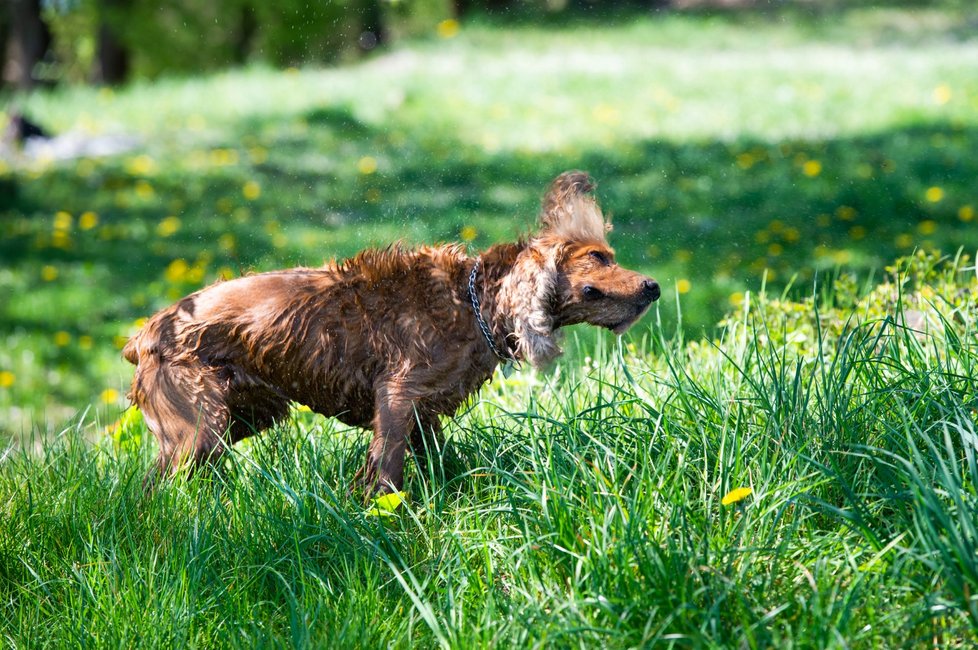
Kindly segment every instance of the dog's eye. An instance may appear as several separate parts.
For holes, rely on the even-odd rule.
[[[610,260],[602,251],[593,250],[589,252],[589,256],[594,260],[600,264],[606,266],[610,265]]]

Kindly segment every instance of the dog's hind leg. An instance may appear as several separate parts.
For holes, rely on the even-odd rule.
[[[226,449],[226,435],[229,424],[229,409],[227,404],[226,381],[222,380],[217,370],[196,361],[171,361],[148,355],[141,359],[134,379],[131,397],[142,411],[147,424],[159,443],[160,450],[156,465],[145,481],[150,487],[158,477],[176,473],[184,463],[189,462],[192,469],[207,463],[214,463]]]

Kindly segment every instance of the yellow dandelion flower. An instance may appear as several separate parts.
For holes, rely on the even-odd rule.
[[[16,378],[15,374],[9,371],[5,370],[0,372],[0,388],[8,388],[12,386],[15,382]]]
[[[71,335],[66,331],[61,331],[55,332],[54,337],[54,342],[56,346],[60,347],[64,347],[68,345],[71,341]]]
[[[897,235],[894,241],[895,245],[900,248],[910,248],[914,243],[914,237],[910,234],[906,233],[902,233]]]
[[[237,164],[239,159],[239,155],[237,151],[233,149],[223,148],[218,148],[210,151],[209,156],[210,163],[214,166],[222,167],[223,166],[229,166]]]
[[[128,336],[119,335],[113,336],[113,344],[115,348],[120,349],[124,348],[128,340]]]
[[[836,208],[836,216],[841,220],[847,221],[851,221],[855,219],[858,213],[853,207],[844,205]]]
[[[676,281],[676,289],[679,294],[684,294],[688,293],[691,289],[691,282],[687,279],[683,278]]]
[[[119,392],[115,389],[111,388],[107,388],[101,392],[100,397],[101,402],[105,404],[112,404],[118,401],[119,397]]]
[[[742,169],[746,170],[751,168],[757,161],[754,155],[749,152],[737,154],[736,161],[738,166]]]
[[[217,277],[223,280],[231,279],[235,277],[235,273],[234,270],[226,266],[222,266],[217,271]]]
[[[145,180],[140,180],[135,185],[134,190],[137,196],[142,199],[148,200],[154,197],[155,192],[151,184]]]
[[[860,240],[864,238],[867,234],[867,230],[865,227],[858,225],[851,227],[848,234],[850,238],[854,240]]]
[[[256,200],[261,194],[261,188],[259,183],[253,180],[250,180],[245,183],[242,190],[243,196],[248,200]]]
[[[181,228],[181,220],[175,216],[166,216],[157,226],[156,230],[158,235],[165,238],[174,234]]]
[[[936,186],[932,186],[927,189],[925,193],[925,198],[928,202],[932,203],[936,203],[941,201],[944,197],[944,190],[940,187]]]
[[[938,225],[934,220],[924,220],[918,224],[917,229],[920,234],[925,235],[930,235],[936,232]]]
[[[975,215],[975,211],[973,206],[969,204],[961,207],[958,211],[958,217],[961,221],[968,222],[972,221]]]
[[[73,217],[68,211],[59,211],[54,215],[53,229],[57,231],[65,231],[71,229],[73,222]]]
[[[83,230],[90,230],[97,226],[99,222],[99,217],[94,211],[86,211],[80,215],[78,223],[80,228]]]
[[[620,113],[618,109],[613,106],[606,104],[600,104],[593,109],[592,114],[595,120],[596,121],[602,124],[614,125],[620,122]]]
[[[183,258],[179,258],[172,261],[168,266],[164,273],[164,276],[167,281],[171,283],[175,283],[183,281],[189,268],[188,263]]]
[[[230,252],[235,250],[236,244],[236,240],[235,236],[231,233],[225,233],[219,237],[218,241],[218,245],[222,250]]]
[[[436,29],[437,34],[440,38],[447,39],[454,38],[458,33],[460,29],[459,21],[450,18],[441,21],[437,24]]]
[[[88,335],[81,335],[78,340],[78,347],[83,350],[90,350],[93,346],[94,341],[92,337]]]
[[[259,146],[254,146],[247,151],[252,163],[257,164],[261,164],[267,161],[268,155],[267,149]]]
[[[691,260],[693,255],[691,251],[687,249],[680,249],[675,252],[674,257],[676,261],[681,262],[687,262]]]
[[[375,173],[378,167],[377,160],[371,156],[362,156],[357,163],[358,172],[364,175],[369,175]]]
[[[807,160],[802,166],[803,175],[813,178],[821,174],[822,168],[822,164],[816,160]]]
[[[740,307],[744,302],[745,298],[745,294],[742,292],[735,292],[729,296],[728,300],[730,305],[734,307]]]
[[[148,319],[145,317],[141,317],[134,320],[132,325],[135,330],[141,329],[146,323]]]
[[[943,105],[949,102],[952,96],[952,89],[946,84],[940,84],[933,90],[933,100],[938,105]]]
[[[753,491],[751,487],[738,487],[728,492],[721,500],[721,505],[728,506],[741,501],[752,494]]]
[[[206,266],[203,262],[198,262],[189,269],[186,275],[186,281],[192,284],[198,284],[202,282],[206,272]]]
[[[768,246],[768,255],[776,257],[781,255],[783,251],[783,246],[778,243],[773,243]]]
[[[231,198],[227,197],[221,197],[215,204],[218,211],[226,214],[231,213],[234,208],[235,204]]]
[[[126,169],[131,175],[140,176],[145,176],[153,174],[157,168],[156,162],[149,155],[143,154],[127,160]]]
[[[800,239],[800,233],[798,229],[793,227],[787,227],[783,233],[783,237],[787,242],[792,243],[798,242]]]
[[[471,242],[478,236],[478,231],[472,226],[467,225],[461,228],[460,233],[460,237],[463,241],[467,242]]]
[[[66,250],[70,248],[72,244],[71,236],[66,231],[58,230],[53,233],[51,237],[51,246],[57,248],[65,249]]]
[[[42,267],[40,274],[43,281],[48,282],[54,281],[58,277],[59,273],[58,269],[54,266],[50,265],[46,265]]]

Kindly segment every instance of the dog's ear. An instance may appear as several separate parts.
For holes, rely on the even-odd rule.
[[[585,171],[568,171],[557,177],[552,183],[543,200],[540,218],[541,233],[550,235],[564,241],[604,241],[606,233],[612,228],[606,221],[592,193],[596,185]]]
[[[512,269],[505,277],[499,295],[500,309],[510,317],[519,357],[528,360],[534,367],[543,367],[562,353],[556,339],[557,334],[554,330],[554,313],[557,301],[557,275],[555,250],[531,248],[526,249],[518,258]]]

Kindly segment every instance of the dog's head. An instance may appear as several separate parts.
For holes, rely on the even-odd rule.
[[[658,284],[650,278],[618,266],[614,253],[607,243],[606,234],[610,229],[591,193],[595,186],[586,172],[566,172],[553,181],[543,201],[539,232],[531,238],[504,282],[503,292],[509,300],[508,311],[512,319],[519,353],[534,365],[544,365],[561,353],[556,337],[556,329],[566,325],[586,323],[607,328],[617,334],[623,334],[661,294]]]

